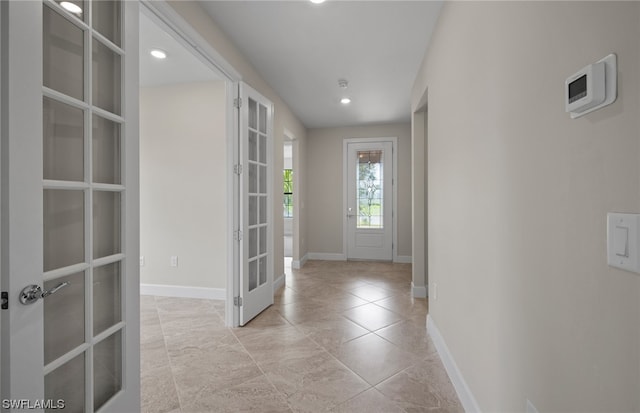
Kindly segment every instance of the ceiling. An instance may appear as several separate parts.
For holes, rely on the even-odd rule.
[[[144,13],[140,13],[140,86],[155,86],[189,82],[220,80],[216,74],[183,46],[148,17]],[[150,51],[157,48],[167,52],[167,58],[160,60],[151,56]]]
[[[410,120],[410,92],[442,5],[442,1],[363,1],[329,0],[322,4],[313,4],[306,0],[274,1],[200,1],[204,9],[304,124],[308,128],[329,127],[404,121]],[[339,78],[349,80],[348,89],[341,89],[338,85]],[[341,105],[340,98],[347,96],[353,100],[349,105]]]

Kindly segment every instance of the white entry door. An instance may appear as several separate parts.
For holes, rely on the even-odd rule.
[[[272,103],[246,84],[240,84],[241,105],[240,109],[241,195],[241,266],[239,306],[240,310],[240,325],[244,325],[262,311],[273,303],[273,268],[272,253],[273,249],[272,198],[272,150],[273,144],[272,121]]]
[[[62,1],[4,1],[0,2],[2,50],[2,140],[1,144],[2,214],[2,289],[7,298],[2,310],[0,396],[2,411],[129,412],[140,410],[139,348],[138,123],[138,4],[124,1]]]
[[[393,170],[393,143],[389,141],[376,142],[346,143],[346,177],[347,199],[346,203],[347,247],[347,259],[392,260],[393,226],[392,212],[393,208],[393,192],[392,188]]]

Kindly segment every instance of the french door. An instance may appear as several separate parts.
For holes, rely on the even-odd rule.
[[[2,204],[2,291],[7,293],[6,309],[2,309],[1,366],[2,411],[22,411],[27,407],[38,411],[99,412],[140,411],[139,342],[138,119],[138,3],[123,1],[43,1],[3,1],[0,6],[2,50],[2,143],[1,150]]]
[[[389,261],[393,259],[393,221],[392,217],[393,205],[393,141],[388,141],[374,142],[345,142],[346,162],[346,193],[347,259],[382,260]]]
[[[241,209],[242,213],[240,238],[241,246],[241,267],[239,304],[240,312],[240,325],[244,325],[262,311],[273,303],[273,253],[272,192],[271,188],[272,178],[272,151],[273,147],[272,118],[272,103],[243,82],[240,86],[240,109]]]

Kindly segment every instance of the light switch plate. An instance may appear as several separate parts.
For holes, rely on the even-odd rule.
[[[640,261],[639,257],[640,251],[640,234],[639,230],[640,226],[640,214],[607,213],[607,250],[608,264],[611,266],[633,272],[640,273]]]

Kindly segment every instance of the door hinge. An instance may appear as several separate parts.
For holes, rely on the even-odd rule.
[[[243,170],[243,168],[242,164],[235,164],[234,167],[234,173],[238,175],[241,175]]]
[[[238,231],[234,231],[234,240],[237,241],[241,241],[242,239],[243,234],[241,230],[236,230]]]
[[[235,98],[233,102],[235,108],[241,108],[242,106],[242,98]]]
[[[3,310],[7,310],[9,307],[9,303],[8,292],[4,291],[3,290],[0,294],[0,301],[1,303],[0,308]]]
[[[235,297],[234,298],[234,306],[238,307],[242,306],[242,297],[238,296],[237,296]]]

